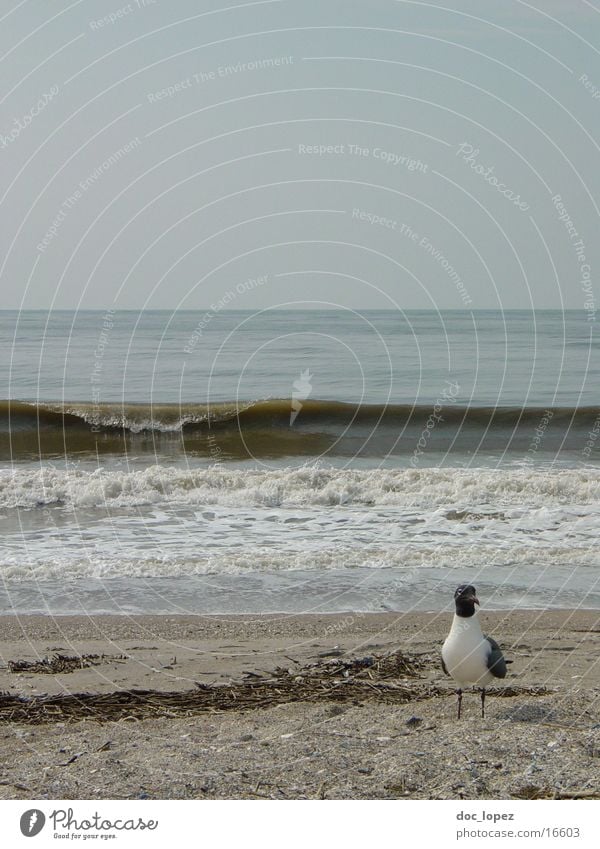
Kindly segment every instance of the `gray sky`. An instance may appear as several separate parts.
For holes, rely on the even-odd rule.
[[[224,298],[236,309],[318,302],[356,308],[570,308],[593,311],[600,288],[596,278],[599,266],[600,0],[493,0],[455,0],[451,9],[438,2],[291,0],[243,3],[133,0],[61,2],[2,0],[0,7],[1,103],[0,107],[1,287],[3,308],[206,308]]]

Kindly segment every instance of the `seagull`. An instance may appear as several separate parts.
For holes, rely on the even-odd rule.
[[[458,700],[458,720],[461,716],[462,694],[462,687],[477,686],[481,687],[481,703],[482,717],[485,718],[485,688],[496,678],[505,678],[507,671],[506,662],[500,648],[494,639],[483,634],[475,606],[479,604],[475,588],[468,584],[462,584],[455,590],[454,597],[456,610],[450,631],[442,647],[442,670],[454,679],[458,686],[457,692]]]

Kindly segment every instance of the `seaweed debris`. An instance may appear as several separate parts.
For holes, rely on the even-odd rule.
[[[32,674],[63,674],[109,662],[121,662],[127,659],[123,655],[117,656],[90,654],[75,656],[56,654],[51,657],[42,658],[34,661],[19,660],[15,661],[8,661],[8,671],[17,674],[27,673]]]
[[[447,694],[449,690],[429,681],[423,673],[427,663],[426,659],[408,655],[399,651],[382,656],[322,661],[302,667],[278,667],[271,673],[247,672],[242,680],[226,684],[197,684],[195,689],[179,691],[141,690],[120,690],[108,693],[89,693],[50,695],[24,697],[0,692],[0,724],[15,723],[33,724],[76,721],[88,719],[100,722],[136,721],[148,718],[192,716],[197,714],[260,709],[293,702],[329,702],[359,704],[370,701],[401,704]],[[549,692],[542,687],[530,692],[529,688],[513,688],[505,694],[500,688],[497,695],[542,695]]]

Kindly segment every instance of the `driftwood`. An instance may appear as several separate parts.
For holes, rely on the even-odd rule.
[[[570,790],[561,791],[556,788],[546,786],[526,785],[517,789],[510,794],[512,798],[532,800],[546,799],[559,800],[600,799],[600,793],[598,790],[580,791],[576,790],[568,791]]]
[[[367,700],[398,704],[427,699],[437,695],[448,694],[450,690],[427,681],[422,673],[428,660],[396,652],[385,656],[371,656],[359,659],[322,661],[308,666],[288,669],[279,667],[271,674],[259,675],[250,671],[243,680],[225,685],[196,684],[196,689],[172,692],[153,690],[118,691],[102,694],[88,693],[25,697],[0,692],[0,723],[36,724],[91,719],[99,722],[133,720],[169,716],[176,717],[229,710],[250,710],[294,702],[330,702],[359,704]],[[550,691],[543,688],[513,688],[508,691],[489,691],[508,696],[520,694],[543,695]]]

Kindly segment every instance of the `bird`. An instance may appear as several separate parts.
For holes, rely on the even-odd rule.
[[[463,687],[478,685],[481,689],[481,716],[485,719],[485,703],[486,687],[496,679],[504,679],[507,673],[507,663],[497,642],[493,639],[483,634],[475,606],[479,604],[475,587],[469,584],[461,584],[454,593],[455,613],[450,631],[442,647],[441,658],[443,672],[453,678],[457,685],[458,709],[458,720],[461,716],[462,696]]]

